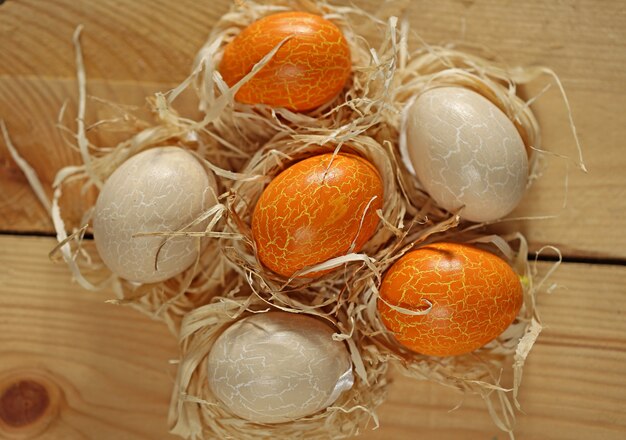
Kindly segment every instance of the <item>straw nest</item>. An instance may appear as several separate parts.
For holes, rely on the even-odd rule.
[[[59,243],[51,253],[52,258],[61,256],[68,265],[75,280],[84,288],[94,291],[111,288],[117,297],[107,302],[132,306],[155,319],[164,321],[173,333],[177,333],[184,314],[209,301],[211,297],[222,288],[229,279],[230,270],[218,247],[204,245],[211,237],[220,236],[219,227],[225,208],[220,202],[195,220],[206,223],[208,227],[201,233],[187,233],[183,228],[178,231],[151,231],[139,235],[163,235],[163,243],[175,235],[189,235],[197,237],[198,257],[192,266],[176,276],[162,282],[147,284],[140,284],[127,281],[110,272],[102,263],[94,246],[83,240],[92,225],[93,207],[85,212],[81,221],[81,226],[76,228],[68,235],[60,201],[66,186],[78,183],[84,192],[93,187],[100,189],[108,177],[128,158],[149,148],[172,145],[183,148],[193,153],[207,169],[223,172],[221,168],[205,160],[205,156],[213,156],[213,151],[217,150],[217,143],[213,140],[196,137],[165,120],[160,120],[160,124],[138,130],[128,139],[111,148],[96,148],[86,137],[84,124],[79,124],[76,140],[84,162],[81,166],[71,166],[60,170],[55,178],[51,212]],[[83,81],[80,95],[84,110],[85,86]],[[122,120],[131,118],[126,110],[120,109]],[[83,66],[79,62],[79,72]],[[137,126],[144,127],[146,122]]]
[[[249,1],[235,7],[218,22],[196,57],[191,75],[179,87],[151,98],[154,120],[134,124],[130,137],[112,148],[98,148],[87,139],[85,126],[86,85],[78,29],[75,36],[80,98],[77,128],[73,136],[84,163],[61,170],[56,177],[51,211],[60,244],[52,253],[60,253],[81,285],[91,291],[112,286],[121,304],[129,304],[165,322],[180,339],[181,357],[170,409],[171,431],[187,438],[343,438],[359,433],[366,425],[377,426],[376,407],[385,399],[387,364],[396,364],[403,374],[483,396],[493,420],[502,430],[512,433],[523,364],[541,329],[535,298],[544,283],[533,281],[536,272],[527,260],[528,251],[524,237],[519,234],[501,237],[487,233],[485,226],[465,223],[461,212],[449,213],[437,206],[420,187],[406,158],[405,114],[415,97],[430,88],[448,85],[467,87],[481,94],[503,110],[519,130],[531,158],[541,152],[539,127],[530,107],[535,98],[524,101],[518,94],[518,86],[552,71],[542,68],[510,69],[486,56],[484,51],[451,46],[432,46],[422,42],[413,53],[407,47],[412,38],[407,24],[392,17],[378,18],[352,6],[344,8],[307,0],[275,2],[269,5]],[[194,153],[221,181],[219,204],[197,219],[209,222],[205,232],[153,231],[165,237],[187,235],[210,241],[191,268],[166,282],[137,286],[109,273],[105,280],[89,280],[84,273],[102,269],[95,252],[82,241],[91,221],[91,210],[85,213],[82,226],[68,235],[58,203],[65,185],[78,181],[85,188],[100,188],[109,175],[129,157],[149,148],[173,144]],[[348,344],[357,378],[355,386],[326,411],[287,424],[263,425],[242,420],[229,413],[211,394],[206,383],[206,358],[214,341],[228,324],[246,315],[275,309],[314,315],[334,325],[337,337]],[[403,348],[381,324],[376,306],[382,275],[402,255],[420,245],[439,240],[476,243],[506,258],[521,278],[524,288],[524,303],[518,318],[499,338],[478,351],[464,356],[436,358],[420,355]],[[260,265],[250,229],[251,213],[267,182],[295,161],[324,152],[351,152],[369,159],[379,171],[384,183],[384,205],[377,213],[380,222],[376,233],[359,254],[350,253],[302,270],[299,275],[331,268],[336,269],[317,278],[283,278]],[[271,59],[278,47],[264,57],[249,75],[229,89],[217,70],[224,48],[244,27],[267,14],[294,9],[320,14],[336,23],[345,35],[352,53],[353,75],[344,89],[334,100],[308,113],[237,103],[233,98],[238,89]],[[177,98],[190,91],[195,92],[200,118],[182,117],[176,109]],[[507,386],[500,381],[504,370],[513,370],[513,385]],[[136,120],[123,109],[119,121]],[[368,36],[381,41],[375,48]],[[36,178],[29,178],[38,193]]]
[[[349,438],[368,428],[378,427],[378,420],[374,411],[385,399],[387,386],[387,363],[382,360],[375,347],[366,347],[361,344],[363,337],[350,322],[351,318],[344,312],[338,313],[336,318],[325,316],[324,320],[336,329],[335,338],[346,342],[351,354],[355,376],[355,383],[351,389],[344,392],[332,406],[319,413],[287,423],[271,424],[254,423],[235,416],[213,396],[207,384],[207,357],[217,337],[234,321],[254,313],[264,313],[274,309],[251,293],[246,285],[237,284],[227,295],[214,298],[212,303],[194,310],[185,317],[180,333],[181,355],[169,415],[170,431],[185,438],[226,438],[249,439],[273,438],[306,439]]]
[[[192,86],[197,94],[200,110],[204,115],[201,121],[178,120],[194,131],[205,131],[210,136],[218,140],[225,151],[230,151],[234,158],[233,168],[238,169],[261,147],[278,133],[324,135],[339,142],[363,132],[379,123],[382,109],[389,105],[391,96],[389,89],[396,67],[397,56],[396,19],[383,20],[368,14],[359,8],[333,6],[325,2],[286,0],[264,4],[251,1],[241,2],[215,24],[207,41],[197,54],[191,74],[181,85],[168,93],[162,104],[163,112],[167,110],[184,90]],[[246,27],[262,17],[276,13],[291,10],[298,10],[324,16],[339,27],[346,39],[351,53],[352,63],[352,74],[343,90],[331,101],[309,112],[300,113],[264,105],[249,105],[236,102],[233,98],[239,88],[266,64],[280,47],[279,45],[257,64],[251,72],[230,89],[217,71],[225,47]],[[373,47],[366,35],[385,36],[379,47]]]

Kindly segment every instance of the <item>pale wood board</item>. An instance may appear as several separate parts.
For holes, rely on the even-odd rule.
[[[500,230],[520,230],[527,234],[534,250],[547,242],[560,245],[566,255],[575,257],[626,258],[626,234],[619,233],[626,225],[623,214],[626,210],[626,157],[621,146],[626,128],[621,104],[626,100],[626,13],[621,1],[594,1],[546,2],[535,0],[520,2],[446,0],[438,2],[426,1],[383,3],[387,12],[398,13],[398,3],[408,4],[406,17],[424,40],[431,43],[453,40],[488,46],[511,65],[548,65],[558,73],[568,93],[574,118],[584,147],[589,175],[576,170],[575,162],[550,159],[544,174],[527,195],[516,215],[559,215],[553,219],[503,225]],[[79,161],[78,155],[66,146],[55,124],[60,107],[68,100],[66,121],[71,127],[76,108],[76,85],[71,37],[77,24],[84,24],[83,42],[89,93],[109,100],[143,106],[146,96],[158,90],[166,90],[186,78],[195,55],[218,18],[231,4],[229,0],[136,1],[104,0],[99,2],[63,0],[41,2],[34,0],[7,0],[0,8],[0,117],[5,119],[17,148],[49,186],[58,168]],[[51,232],[51,223],[26,186],[26,182],[0,140],[0,230]],[[543,127],[545,149],[577,158],[565,108],[555,86],[536,103],[535,109]],[[94,196],[84,199],[75,191],[68,192],[65,207],[75,222]],[[373,12],[382,4],[373,0],[360,0],[355,3]],[[525,90],[529,97],[538,92],[548,79]],[[102,113],[91,108],[86,119],[93,123]],[[566,167],[569,171],[566,209],[562,207],[565,196]],[[105,144],[112,139],[96,139]]]
[[[54,384],[62,390],[57,414],[37,439],[158,439],[175,438],[167,434],[166,417],[175,368],[169,361],[177,358],[177,343],[164,326],[129,308],[104,304],[105,300],[114,296],[111,292],[89,293],[72,283],[66,266],[50,262],[46,255],[55,243],[53,239],[6,236],[0,238],[0,383],[10,374]],[[525,414],[520,414],[516,433],[519,440],[623,439],[626,434],[626,322],[625,267],[564,264],[550,281],[559,286],[550,293],[542,295],[538,302],[545,328],[527,362],[520,398]],[[381,427],[360,437],[364,439],[507,439],[506,435],[494,427],[480,399],[469,396],[458,411],[448,412],[460,402],[460,396],[439,386],[407,379],[394,373],[389,399],[379,410]],[[539,272],[548,270],[548,263],[540,263]]]
[[[545,174],[530,190],[516,214],[525,215],[559,214],[555,219],[501,225],[500,231],[520,230],[527,235],[534,250],[546,243],[557,243],[567,257],[613,258],[620,263],[626,256],[626,173],[626,157],[621,146],[626,130],[622,107],[626,97],[626,9],[619,0],[562,2],[478,0],[406,1],[408,19],[421,38],[430,43],[454,40],[487,46],[512,65],[547,65],[557,72],[567,91],[590,173],[577,172],[574,161],[548,159]],[[50,402],[59,412],[50,411],[43,420],[10,433],[12,438],[110,439],[175,438],[167,434],[167,408],[176,367],[168,362],[177,357],[177,345],[163,324],[151,321],[134,310],[104,304],[111,292],[88,293],[71,283],[67,269],[46,259],[54,240],[0,235],[0,387],[17,378],[30,378],[59,393]],[[82,40],[90,95],[145,109],[145,99],[156,91],[169,89],[185,78],[195,55],[216,21],[230,6],[229,0],[101,0],[8,0],[0,6],[0,117],[6,121],[15,145],[49,186],[60,167],[79,162],[79,155],[69,148],[55,125],[60,108],[67,102],[65,123],[73,129],[77,100],[72,34],[78,24],[85,24]],[[546,327],[527,364],[520,400],[525,413],[518,417],[517,439],[620,439],[626,437],[626,320],[626,270],[625,266],[564,264],[552,279],[560,286],[538,303]],[[410,380],[395,374],[388,401],[380,408],[381,428],[359,438],[506,439],[493,425],[479,398],[466,398],[460,410],[447,412],[459,403],[459,396],[438,386]],[[51,223],[0,140],[0,231],[51,233]],[[576,158],[566,111],[555,86],[534,107],[543,129],[544,148]],[[81,197],[76,188],[67,192],[63,207],[75,221],[94,200],[94,192]],[[87,123],[110,116],[106,105],[89,100]],[[397,14],[398,3],[358,0],[354,3],[373,12],[379,7]],[[121,135],[111,134],[92,138],[99,145],[110,145]],[[529,98],[543,88],[545,80],[523,90]],[[9,435],[0,425],[0,439]],[[563,189],[569,167],[567,195]],[[185,111],[194,111],[188,102],[184,104]]]

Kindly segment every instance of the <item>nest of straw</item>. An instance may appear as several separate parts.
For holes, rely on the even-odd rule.
[[[117,298],[107,301],[115,304],[130,305],[155,319],[164,321],[173,333],[177,334],[183,316],[191,310],[206,303],[225,286],[233,275],[218,246],[207,246],[207,241],[219,237],[225,205],[221,203],[202,213],[194,223],[207,224],[205,230],[199,233],[191,233],[184,230],[190,225],[182,225],[179,231],[151,231],[146,234],[163,236],[163,243],[175,236],[184,235],[196,237],[199,251],[197,259],[193,265],[178,275],[162,282],[147,284],[132,283],[110,272],[102,263],[94,247],[84,240],[86,233],[90,230],[94,207],[85,210],[79,225],[68,234],[67,222],[60,204],[66,187],[79,185],[82,193],[101,189],[105,181],[121,164],[134,155],[153,147],[176,146],[191,152],[207,169],[221,177],[220,191],[226,191],[230,177],[237,175],[230,171],[230,156],[224,153],[217,140],[203,132],[191,131],[174,110],[163,111],[164,95],[159,93],[148,100],[153,119],[146,120],[135,114],[136,110],[94,98],[97,102],[113,109],[115,117],[87,125],[85,119],[88,98],[85,72],[80,43],[81,26],[74,35],[79,91],[78,121],[75,134],[64,124],[65,106],[59,116],[59,126],[67,141],[75,143],[74,148],[80,152],[83,163],[77,166],[70,166],[59,170],[54,180],[52,201],[48,203],[38,178],[29,172],[29,181],[44,204],[48,205],[59,243],[50,253],[53,258],[61,257],[69,267],[75,280],[85,289],[95,291],[111,289]],[[111,131],[126,135],[123,140],[112,146],[98,146],[91,139]]]
[[[471,353],[459,356],[435,357],[418,354],[401,345],[384,326],[379,318],[377,306],[379,284],[371,283],[362,293],[360,305],[355,311],[357,326],[362,333],[368,337],[366,344],[371,344],[396,367],[401,374],[419,380],[427,380],[466,393],[480,395],[484,400],[491,417],[499,428],[512,435],[515,421],[515,408],[521,410],[517,397],[525,361],[542,328],[540,319],[536,309],[536,296],[547,276],[536,284],[534,280],[538,270],[527,261],[528,246],[524,237],[518,233],[505,237],[494,235],[482,236],[466,232],[462,233],[449,231],[437,236],[410,242],[387,262],[389,266],[411,249],[436,241],[452,241],[471,244],[489,251],[508,261],[523,282],[523,305],[515,321],[497,338],[485,346]],[[505,384],[501,377],[509,375],[513,373],[513,384]]]
[[[216,339],[230,324],[252,313],[264,313],[274,309],[251,293],[246,286],[237,285],[226,296],[213,298],[212,303],[194,310],[185,317],[180,332],[181,355],[169,413],[170,431],[185,438],[222,438],[255,439],[267,438],[312,439],[349,438],[360,433],[367,427],[378,427],[378,420],[374,411],[385,399],[387,386],[387,365],[373,347],[362,347],[361,342],[363,336],[351,326],[349,316],[340,312],[336,318],[316,310],[315,316],[321,316],[337,330],[335,337],[346,342],[351,354],[355,376],[355,385],[349,390],[344,392],[332,406],[319,413],[287,423],[269,424],[254,423],[235,416],[213,396],[207,384],[207,357]]]
[[[242,172],[246,174],[266,176],[269,180],[294,162],[316,154],[345,152],[358,155],[367,159],[377,168],[383,181],[384,195],[383,207],[377,213],[380,220],[378,229],[360,253],[349,253],[301,270],[288,280],[266,269],[258,260],[254,241],[249,227],[254,207],[264,188],[264,181],[240,181],[232,187],[233,196],[226,229],[232,236],[243,237],[243,240],[222,240],[223,251],[237,272],[246,279],[255,293],[271,300],[273,305],[300,308],[330,300],[337,303],[355,301],[359,294],[354,292],[370,277],[380,278],[377,262],[384,259],[395,241],[404,235],[407,228],[404,223],[409,207],[400,187],[401,183],[398,179],[399,159],[390,143],[380,144],[372,138],[364,135],[354,135],[343,143],[338,143],[324,136],[306,134],[302,135],[285,134],[277,136],[256,153]],[[427,223],[430,216],[437,218],[441,214],[435,206],[425,203],[431,210],[414,211],[421,225]],[[320,297],[312,297],[305,303],[294,303],[292,291],[303,290]],[[312,279],[306,277],[307,273],[330,269],[337,268],[328,274]]]
[[[161,120],[160,124],[139,130],[129,138],[110,148],[97,148],[91,144],[80,125],[77,137],[80,151],[83,155],[84,164],[60,169],[54,183],[54,193],[51,205],[51,214],[59,243],[51,253],[53,257],[61,256],[68,265],[76,281],[87,290],[98,291],[106,288],[113,290],[117,298],[107,301],[115,304],[130,305],[155,319],[164,321],[173,333],[177,333],[180,322],[185,313],[208,302],[229,280],[232,273],[219,247],[206,245],[206,241],[222,235],[219,231],[226,205],[219,204],[202,213],[194,223],[202,222],[207,225],[203,232],[197,233],[186,232],[187,225],[181,225],[181,229],[176,231],[151,231],[144,235],[158,235],[163,237],[163,243],[176,235],[186,235],[196,237],[198,249],[198,257],[193,265],[178,275],[162,282],[147,284],[139,284],[127,281],[112,273],[102,264],[95,248],[83,240],[90,227],[93,214],[93,207],[86,211],[81,220],[81,226],[76,228],[68,235],[60,202],[65,186],[77,183],[81,185],[83,191],[93,188],[101,188],[104,182],[124,161],[133,155],[150,148],[171,145],[183,148],[191,152],[209,169],[225,173],[221,168],[203,159],[217,149],[217,143],[211,139],[192,136],[166,120]],[[85,100],[84,88],[80,99]]]
[[[224,15],[214,26],[208,39],[196,56],[191,75],[178,87],[163,96],[159,104],[161,114],[182,127],[197,132],[203,132],[219,142],[223,149],[231,155],[230,169],[240,169],[258,149],[278,133],[324,135],[340,142],[379,123],[382,109],[390,104],[389,88],[395,71],[397,58],[396,19],[382,20],[373,16],[358,8],[333,6],[323,1],[317,2],[306,0],[284,0],[265,4],[252,1],[241,2]],[[352,75],[345,87],[333,100],[309,112],[301,113],[265,105],[248,105],[234,101],[235,93],[270,60],[280,46],[269,53],[255,66],[249,74],[231,88],[224,82],[218,70],[225,46],[235,38],[245,27],[265,16],[289,10],[298,10],[324,16],[338,26],[344,35],[350,49],[352,61]],[[193,88],[197,95],[199,109],[204,116],[200,121],[190,121],[171,113],[176,100],[188,88]],[[382,35],[386,35],[381,45],[375,48],[363,35]]]
[[[528,248],[521,233],[500,237],[484,231],[487,224],[464,224],[461,212],[449,213],[437,206],[421,188],[406,157],[405,113],[418,95],[431,88],[450,85],[469,88],[488,98],[514,122],[526,146],[533,165],[529,185],[537,175],[535,158],[541,153],[539,126],[530,108],[536,97],[525,101],[518,96],[518,87],[544,74],[553,76],[563,93],[555,74],[546,68],[508,68],[481,49],[452,46],[433,46],[422,42],[414,53],[407,48],[411,37],[407,22],[373,16],[353,6],[339,7],[324,2],[287,0],[264,4],[248,1],[235,6],[216,25],[196,58],[190,76],[172,91],[156,94],[150,101],[154,121],[141,121],[119,106],[119,117],[106,125],[125,124],[129,137],[110,148],[97,147],[88,137],[85,125],[86,83],[78,31],[74,34],[79,88],[78,123],[73,138],[84,164],[60,170],[54,183],[54,196],[50,208],[59,243],[55,250],[69,266],[75,279],[90,291],[112,286],[118,297],[114,302],[133,306],[166,323],[179,338],[182,350],[169,416],[171,431],[186,438],[344,438],[357,434],[367,425],[378,426],[375,410],[385,397],[387,365],[395,363],[403,374],[482,396],[497,426],[512,435],[524,361],[541,330],[535,299],[545,280],[533,281],[536,271],[527,260]],[[59,204],[65,185],[78,182],[84,189],[99,188],[113,171],[131,156],[152,147],[177,145],[191,152],[222,180],[219,204],[196,220],[209,223],[204,232],[154,231],[165,238],[184,234],[208,241],[193,267],[165,282],[137,286],[109,273],[91,280],[86,274],[104,270],[93,250],[83,242],[93,213],[86,211],[81,226],[68,233]],[[229,324],[247,314],[276,310],[314,315],[331,323],[350,349],[357,380],[355,386],[326,411],[294,422],[273,425],[252,423],[233,416],[211,394],[206,382],[206,358],[214,341]],[[524,287],[524,304],[515,322],[496,340],[475,352],[464,356],[436,358],[420,355],[400,346],[380,322],[376,305],[382,274],[405,253],[422,244],[443,240],[472,243],[486,248],[506,259],[520,276]],[[266,184],[283,169],[307,156],[328,152],[349,152],[366,158],[378,168],[384,184],[384,200],[378,230],[359,254],[349,253],[303,270],[299,275],[331,268],[336,269],[317,278],[284,278],[264,268],[258,260],[250,228],[251,213]],[[345,35],[352,53],[353,72],[348,84],[334,100],[307,113],[234,102],[236,91],[270,60],[279,47],[267,54],[242,81],[229,88],[217,70],[225,46],[244,28],[265,15],[287,10],[300,10],[321,15],[335,23]],[[200,118],[182,116],[176,109],[180,95],[195,93]],[[507,388],[501,381],[504,369],[513,369],[513,385]],[[44,192],[31,170],[24,169],[38,195]],[[2,129],[13,155],[14,149],[3,125]],[[580,166],[584,169],[577,137]],[[377,46],[368,37],[379,39]]]

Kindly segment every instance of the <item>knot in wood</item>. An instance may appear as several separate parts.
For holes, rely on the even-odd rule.
[[[32,380],[19,380],[5,389],[0,400],[0,419],[9,426],[16,427],[22,427],[31,424],[40,418],[45,412],[50,402],[50,400],[47,389],[42,385]]]

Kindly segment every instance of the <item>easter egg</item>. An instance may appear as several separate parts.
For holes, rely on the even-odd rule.
[[[301,12],[285,12],[267,16],[253,23],[243,30],[225,49],[219,67],[219,71],[228,85],[233,86],[252,70],[253,66],[286,38],[290,38],[280,48],[269,62],[251,79],[240,88],[235,97],[237,101],[249,104],[265,104],[276,107],[284,107],[296,111],[310,110],[332,100],[343,88],[351,72],[351,59],[349,47],[342,33],[335,24],[317,15]]]
[[[317,413],[334,403],[341,394],[352,387],[354,380],[350,355],[344,342],[332,340],[333,329],[326,324],[312,317],[284,312],[268,312],[249,316],[234,323],[219,336],[212,347],[208,357],[208,384],[214,396],[237,416],[258,423],[277,423],[286,422]]]
[[[513,322],[522,305],[523,293],[520,279],[506,262],[492,253],[467,245],[451,243],[435,243],[420,248],[405,255],[392,265],[384,277],[380,290],[378,309],[382,321],[400,343],[412,350],[422,354],[440,356],[458,355],[474,351],[497,337]],[[393,309],[385,303],[411,310],[425,310],[431,303],[432,309],[425,315],[410,315]]]
[[[507,215],[517,206],[525,192],[529,170],[527,154],[524,143],[514,124],[495,104],[476,92],[460,87],[442,87],[429,90],[420,95],[408,111],[406,144],[410,161],[421,184],[438,205],[450,211],[454,211],[462,207],[461,216],[468,220],[478,222],[492,221]]]
[[[292,276],[296,271],[348,253],[360,251],[376,230],[379,220],[376,212],[383,205],[383,184],[376,168],[367,160],[352,154],[321,154],[298,162],[276,176],[265,189],[255,207],[252,220],[252,230],[259,260],[271,270],[286,277]],[[308,274],[309,278],[318,274]]]
[[[99,254],[108,268],[122,278],[139,283],[157,282],[173,277],[188,268],[197,258],[198,238],[184,237],[172,237],[162,246],[165,236],[149,236],[133,237],[134,234],[145,232],[174,232],[190,223],[216,203],[217,185],[213,174],[205,169],[193,155],[178,147],[159,147],[144,151],[133,156],[116,169],[106,181],[101,190],[96,203],[93,220],[94,241]],[[206,229],[207,220],[186,230],[198,232]]]

